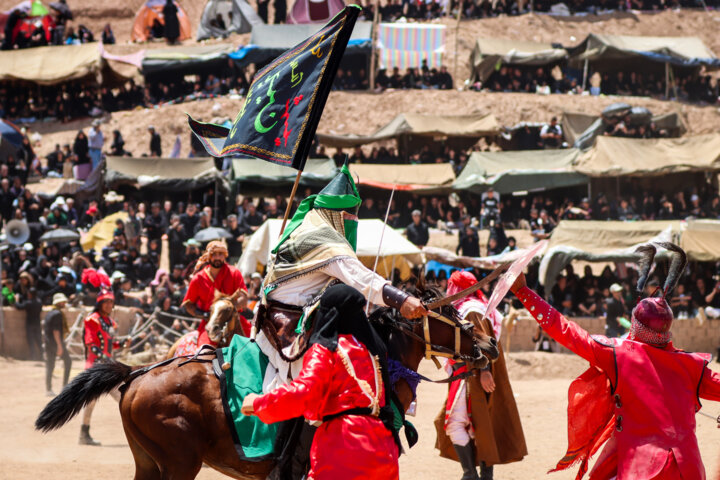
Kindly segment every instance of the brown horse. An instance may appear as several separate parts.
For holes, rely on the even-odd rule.
[[[229,296],[223,294],[219,291],[215,289],[215,297],[209,312],[209,319],[205,328],[211,341],[215,343],[218,348],[222,348],[228,346],[234,334],[243,334],[239,319],[237,310],[235,306],[241,292],[240,290]],[[181,337],[172,345],[167,354],[166,358],[174,358],[179,347],[181,348],[179,354],[195,354],[202,345],[198,345],[198,331],[193,331],[187,333]]]
[[[135,460],[135,480],[179,480],[195,478],[203,463],[231,477],[239,479],[265,479],[274,466],[274,461],[253,462],[240,460],[232,440],[229,422],[224,411],[220,391],[221,386],[210,364],[206,362],[183,363],[183,359],[177,359],[153,369],[132,368],[118,362],[99,364],[77,376],[65,389],[46,406],[36,421],[36,428],[45,431],[59,428],[79,412],[84,405],[123,383],[120,411],[126,436]],[[448,324],[431,318],[421,322],[407,322],[396,317],[384,323],[386,330],[393,330],[389,335],[390,351],[400,353],[399,360],[408,368],[415,370],[425,353],[428,341],[431,349],[452,352],[459,358],[477,361],[481,367],[488,363],[486,356],[497,359],[498,351],[494,340],[486,336],[477,336],[466,328],[460,333]],[[405,409],[409,406],[413,396],[406,382],[400,381],[394,386],[400,390]],[[457,312],[445,306],[445,312],[454,315],[453,322],[458,319]]]

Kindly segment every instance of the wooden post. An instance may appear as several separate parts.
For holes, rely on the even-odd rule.
[[[454,60],[453,75],[454,81],[454,85],[457,87],[458,84],[460,84],[458,77],[458,70],[457,72],[458,64],[458,56],[459,36],[459,32],[460,22],[462,15],[464,0],[459,0],[458,12],[457,16],[455,32]]]
[[[377,32],[379,16],[379,0],[375,0],[371,35],[371,49],[369,87],[370,91],[374,90],[375,86],[376,68],[376,52]]]
[[[584,63],[582,89],[584,93],[586,90],[587,79],[588,71],[588,59],[586,58]]]
[[[288,202],[284,216],[281,228],[280,235],[281,237],[283,233],[290,214],[299,183],[300,178],[303,171],[299,169],[291,192],[290,198]]]
[[[669,97],[669,64],[667,61],[665,64],[665,78],[666,84],[665,95],[666,101]]]

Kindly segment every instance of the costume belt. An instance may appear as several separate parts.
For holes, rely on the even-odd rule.
[[[377,418],[377,415],[373,415],[373,409],[365,407],[365,408],[360,407],[356,408],[353,408],[339,412],[334,414],[330,414],[323,417],[323,422],[328,422],[339,417],[349,415],[357,415],[372,416]]]

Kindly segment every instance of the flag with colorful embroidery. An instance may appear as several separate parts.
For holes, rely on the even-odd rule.
[[[349,5],[320,30],[300,44],[284,53],[256,74],[243,106],[230,129],[218,125],[202,123],[189,118],[190,128],[201,141],[209,154],[215,157],[222,157],[248,155],[268,161],[302,170],[336,72],[361,8],[355,5]]]

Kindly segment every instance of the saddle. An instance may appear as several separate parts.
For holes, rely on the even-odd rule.
[[[309,346],[308,342],[313,328],[307,328],[302,334],[298,334],[296,330],[303,314],[303,308],[272,301],[267,305],[260,304],[258,311],[256,327],[265,334],[285,361],[292,362],[302,357]],[[286,354],[283,350],[291,346],[290,352]]]

